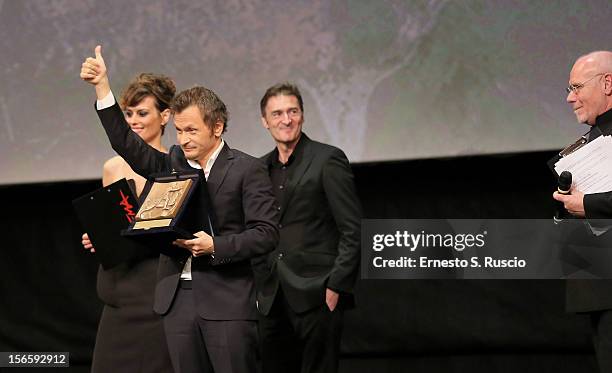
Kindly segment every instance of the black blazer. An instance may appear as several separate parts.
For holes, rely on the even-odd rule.
[[[360,255],[360,242],[361,206],[356,191],[350,166],[345,154],[338,148],[311,140],[303,133],[293,154],[296,158],[287,179],[284,202],[280,209],[280,240],[275,250],[265,257],[252,260],[258,286],[257,295],[259,311],[264,314],[268,313],[280,285],[287,300],[295,312],[303,312],[325,303],[325,288],[328,287],[343,294],[341,301],[345,305],[352,303],[352,293],[358,270]],[[276,150],[261,158],[270,166],[278,154]]]
[[[568,280],[566,292],[566,309],[571,312],[588,312],[612,309],[612,280]],[[612,219],[612,192],[604,192],[606,193],[584,194],[584,205],[586,218],[592,225],[597,225],[597,219],[608,219]],[[597,117],[596,125],[603,135],[612,135],[612,109]],[[609,226],[609,220],[605,223]],[[611,235],[609,231],[606,235]]]
[[[197,311],[201,317],[211,320],[256,320],[253,276],[249,259],[273,250],[278,241],[277,221],[278,217],[270,181],[264,164],[257,159],[237,150],[231,149],[225,144],[212,168],[207,181],[208,190],[214,213],[213,217],[215,257],[203,256],[192,259],[193,293],[195,297]],[[113,148],[132,168],[135,172],[145,177],[155,173],[177,171],[193,171],[179,146],[172,146],[167,154],[158,151],[148,145],[129,128],[119,107],[115,105],[97,112]],[[167,313],[174,298],[183,266],[190,253],[176,246],[176,256],[161,254],[155,295],[154,310],[161,315]]]

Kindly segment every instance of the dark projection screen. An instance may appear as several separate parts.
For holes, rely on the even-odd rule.
[[[103,52],[116,95],[137,72],[156,72],[174,77],[179,90],[198,84],[212,88],[228,105],[231,117],[225,138],[231,146],[259,156],[274,147],[269,134],[260,126],[258,102],[266,87],[286,79],[300,85],[305,99],[305,130],[311,137],[343,148],[352,162],[358,162],[559,149],[583,132],[565,101],[564,89],[572,63],[580,55],[596,49],[610,49],[609,0],[569,1],[468,0],[456,1],[266,1],[244,0],[212,1],[96,1],[92,0],[0,1],[0,184],[99,178],[103,161],[113,155],[93,108],[95,96],[92,87],[78,79],[80,65],[98,43],[103,45]],[[169,130],[163,143],[173,145],[175,133]]]

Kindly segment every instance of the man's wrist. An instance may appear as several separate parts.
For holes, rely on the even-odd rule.
[[[109,90],[107,94],[103,97],[102,98],[97,100],[96,105],[96,109],[98,110],[102,110],[110,107],[114,105],[116,101],[115,100],[113,95],[111,91]]]
[[[95,89],[97,97],[100,100],[107,96],[111,90],[110,88],[110,84],[107,77],[104,77],[99,83],[95,85]]]

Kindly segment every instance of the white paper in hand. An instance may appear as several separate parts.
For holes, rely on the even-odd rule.
[[[568,171],[572,173],[572,188],[587,194],[612,191],[612,136],[600,136],[569,155],[560,159],[555,165],[555,170],[559,175],[564,171]]]

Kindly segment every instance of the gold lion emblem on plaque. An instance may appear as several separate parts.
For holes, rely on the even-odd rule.
[[[168,182],[154,182],[144,201],[136,215],[136,220],[135,229],[144,229],[156,227],[168,226],[181,209],[192,183],[191,179]]]

